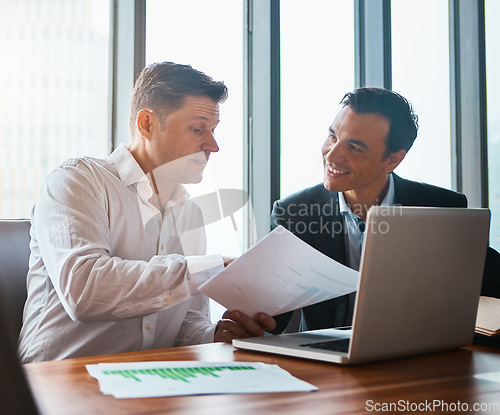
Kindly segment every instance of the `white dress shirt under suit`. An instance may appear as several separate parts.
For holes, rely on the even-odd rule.
[[[182,186],[178,186],[162,212],[151,203],[153,192],[150,182],[126,146],[121,145],[106,159],[81,158],[65,162],[51,173],[43,187],[32,213],[30,269],[28,275],[28,298],[25,306],[24,321],[19,340],[19,354],[22,362],[28,362],[186,345],[213,341],[215,326],[211,324],[208,299],[196,290],[200,283],[224,268],[220,255],[204,256],[206,244],[201,213]]]

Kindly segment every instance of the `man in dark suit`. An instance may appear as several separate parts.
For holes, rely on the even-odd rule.
[[[441,207],[467,207],[467,198],[462,194],[427,184],[406,180],[393,173],[411,147],[417,135],[418,123],[410,103],[402,96],[394,92],[379,88],[360,88],[345,95],[341,103],[343,107],[329,128],[329,135],[322,148],[324,173],[324,183],[296,193],[275,203],[271,217],[271,230],[280,224],[326,255],[354,269],[359,269],[365,219],[370,207],[376,205],[426,206]],[[355,293],[302,308],[300,331],[342,326],[351,324]],[[500,296],[499,279],[500,260],[497,252],[489,248],[487,257],[483,287],[483,295]],[[293,314],[289,312],[275,317],[277,325],[273,333],[283,332]]]

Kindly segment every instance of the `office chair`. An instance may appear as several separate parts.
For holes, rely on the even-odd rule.
[[[30,250],[29,246],[30,238],[29,234],[30,226],[30,221],[26,219],[19,220],[0,220],[0,288],[4,295],[4,299],[7,311],[12,321],[11,325],[17,334],[19,333],[22,323],[23,310],[27,295],[26,280],[28,269]]]
[[[31,390],[21,365],[18,359],[16,350],[17,342],[17,336],[12,326],[9,309],[6,305],[7,296],[2,291],[2,286],[0,286],[0,325],[2,329],[2,333],[0,336],[0,412],[4,415],[37,415],[39,412]]]

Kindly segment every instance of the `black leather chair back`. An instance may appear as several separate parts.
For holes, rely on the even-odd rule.
[[[27,295],[26,280],[28,269],[30,250],[29,246],[30,238],[29,234],[30,226],[30,221],[26,219],[19,220],[0,220],[0,288],[3,293],[6,310],[10,317],[13,329],[19,333],[22,323],[23,310]]]

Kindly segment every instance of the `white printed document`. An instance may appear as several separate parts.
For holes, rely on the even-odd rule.
[[[359,272],[341,264],[315,249],[281,226],[279,226],[226,268],[198,288],[203,293],[230,310],[239,310],[252,317],[258,312],[264,312],[272,316],[347,294],[357,290]]]
[[[233,362],[167,361],[161,362],[102,363],[85,366],[90,375],[98,380],[101,392],[119,398],[138,398],[206,394],[249,393],[315,391],[317,387],[296,378],[278,366],[261,363]]]
[[[500,335],[500,299],[485,296],[481,296],[479,300],[475,331],[478,333],[489,336],[495,336]]]

